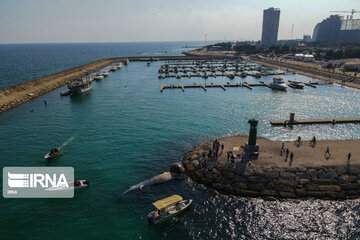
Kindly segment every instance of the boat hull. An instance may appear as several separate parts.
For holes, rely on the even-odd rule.
[[[48,160],[53,159],[57,157],[62,153],[62,149],[59,150],[59,151],[52,155],[51,155],[49,151],[44,157],[47,161]]]

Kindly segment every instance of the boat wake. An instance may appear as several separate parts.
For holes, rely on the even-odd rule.
[[[71,137],[60,146],[60,150],[61,149],[67,145],[73,140],[75,139],[75,136],[73,136]]]
[[[124,194],[130,191],[137,189],[141,189],[146,186],[151,185],[157,184],[165,182],[172,180],[172,176],[171,176],[170,172],[164,172],[152,178],[137,184],[131,187],[127,190],[122,193]]]

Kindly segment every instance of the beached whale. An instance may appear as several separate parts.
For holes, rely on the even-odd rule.
[[[181,179],[183,176],[184,169],[181,163],[173,163],[170,169],[170,172],[164,172],[152,178],[137,184],[131,187],[123,193],[126,193],[133,190],[137,189],[141,189],[146,186],[162,183],[167,182],[173,179]]]

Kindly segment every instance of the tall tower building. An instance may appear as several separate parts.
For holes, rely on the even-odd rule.
[[[276,44],[277,40],[279,24],[280,14],[280,9],[276,8],[269,8],[263,11],[263,17],[262,34],[261,43],[264,45],[268,46]]]

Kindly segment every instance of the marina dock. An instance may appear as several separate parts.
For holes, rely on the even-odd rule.
[[[204,89],[205,92],[207,88],[220,88],[226,91],[226,88],[237,87],[245,87],[251,90],[252,90],[253,87],[266,87],[271,88],[271,86],[267,83],[263,81],[260,81],[260,83],[246,83],[248,82],[238,83],[232,84],[228,82],[225,84],[215,84],[211,82],[211,84],[196,84],[196,83],[192,85],[183,85],[179,84],[177,85],[175,84],[165,85],[162,83],[160,88],[160,92],[163,92],[163,90],[168,89],[180,89],[185,92],[185,88],[200,88]],[[310,83],[304,83],[308,86],[315,87],[317,87],[312,84],[316,84],[318,83],[308,82]],[[282,121],[286,121],[284,120],[276,120],[272,122]],[[284,123],[278,123],[280,124],[278,125],[282,124]],[[276,125],[277,123],[273,124]]]
[[[202,88],[205,92],[207,89],[208,88],[220,88],[226,91],[226,88],[231,87],[245,87],[251,90],[252,90],[252,87],[256,87],[260,86],[271,87],[267,84],[261,84],[263,83],[255,84],[251,84],[244,82],[245,83],[229,84],[231,83],[223,84],[212,84],[214,83],[208,84],[204,84],[184,85],[170,85],[164,86],[166,85],[162,84],[161,83],[160,92],[163,92],[164,89],[182,89],[183,92],[185,89],[186,88]]]

